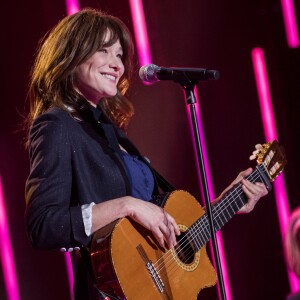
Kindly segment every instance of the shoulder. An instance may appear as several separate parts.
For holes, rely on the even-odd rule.
[[[30,131],[29,140],[29,144],[38,139],[39,141],[42,139],[50,143],[56,140],[67,139],[68,132],[76,122],[72,117],[67,111],[60,108],[51,108],[46,112],[36,118],[33,123]]]
[[[32,126],[33,127],[37,124],[45,122],[49,122],[66,123],[70,122],[70,120],[74,120],[73,119],[67,110],[62,109],[57,107],[55,107],[48,110],[48,111],[42,114],[35,119]]]
[[[76,118],[74,118],[71,114],[71,113],[66,110],[56,107],[50,109],[46,112],[39,116],[35,119],[32,125],[31,131],[41,127],[47,126],[52,128],[52,129],[56,127],[58,128],[62,127],[67,128],[71,126],[75,126],[77,123]]]

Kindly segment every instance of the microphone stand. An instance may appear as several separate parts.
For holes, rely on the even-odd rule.
[[[206,175],[203,154],[198,125],[195,108],[196,99],[194,93],[194,87],[199,82],[195,82],[188,80],[174,81],[180,84],[183,88],[185,92],[186,103],[190,106],[190,110],[192,118],[193,128],[194,137],[197,150],[197,154],[198,164],[199,165],[204,195],[205,197],[206,210],[210,227],[210,231],[212,239],[213,248],[218,278],[221,295],[223,300],[226,300],[223,277],[220,263],[219,252],[217,243],[216,238],[216,233],[213,220],[211,204],[209,194]]]

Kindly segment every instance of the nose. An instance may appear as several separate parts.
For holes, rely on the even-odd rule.
[[[117,57],[113,56],[112,55],[109,63],[110,68],[114,69],[116,71],[122,70],[121,69],[123,65],[122,61]]]

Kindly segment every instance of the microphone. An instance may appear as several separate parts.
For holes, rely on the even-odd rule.
[[[220,78],[220,74],[218,70],[213,70],[197,68],[183,68],[169,67],[171,68],[164,67],[160,67],[154,64],[149,64],[140,68],[139,72],[139,76],[142,80],[146,82],[153,83],[162,80],[172,80],[178,83],[196,83],[201,80],[216,80]]]

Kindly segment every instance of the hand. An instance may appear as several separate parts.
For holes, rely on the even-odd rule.
[[[241,172],[233,182],[231,185],[231,187],[235,184],[239,183],[240,181],[242,184],[242,188],[248,199],[248,202],[241,208],[239,212],[247,213],[251,212],[260,198],[264,196],[268,193],[267,189],[263,183],[259,182],[253,183],[245,179],[245,177],[251,174],[253,170],[251,169],[253,168],[248,168],[248,169]]]
[[[143,226],[147,229],[151,231],[161,246],[165,248],[165,241],[169,249],[176,245],[176,235],[180,235],[180,230],[173,217],[168,214],[164,209],[155,205],[154,204],[130,197],[129,201],[130,203],[130,212],[129,216],[134,220]]]

